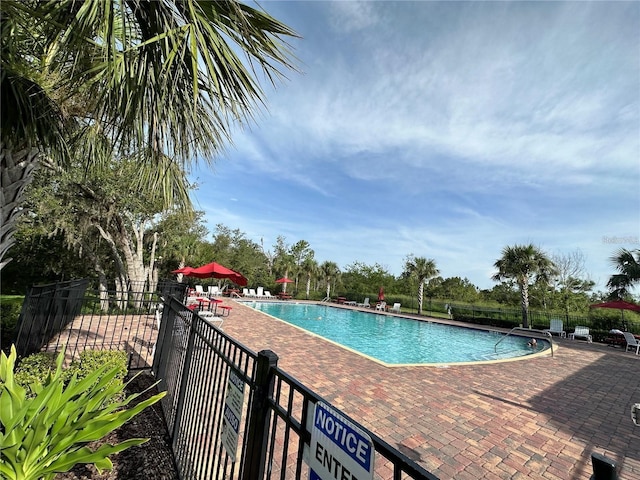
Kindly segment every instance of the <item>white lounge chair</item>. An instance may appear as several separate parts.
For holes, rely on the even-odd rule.
[[[249,289],[249,293],[248,296],[254,298],[258,295],[256,295],[256,290],[254,289]]]
[[[197,311],[197,315],[208,323],[217,327],[221,328],[224,321],[222,317],[216,315],[210,311]]]
[[[640,351],[640,341],[637,339],[635,337],[631,332],[623,332],[626,342],[625,353],[631,346],[631,348],[636,347],[636,355],[638,355]]]
[[[204,294],[203,286],[201,285],[196,285],[195,288],[196,294],[200,296],[203,296]]]
[[[357,303],[356,307],[361,307],[370,308],[370,301],[369,297],[366,297],[363,303]]]
[[[262,298],[265,296],[264,293],[264,287],[257,287],[256,293],[256,297],[258,298]]]
[[[553,335],[553,334],[557,334],[562,338],[566,338],[566,333],[563,328],[563,321],[558,319],[551,319],[550,322],[550,328],[548,329],[544,329],[543,332],[547,332]]]
[[[383,311],[385,311],[386,307],[386,303],[384,300],[376,305],[376,310]]]
[[[393,307],[389,309],[389,312],[397,313],[401,313],[401,303],[394,303]]]
[[[582,338],[586,338],[588,342],[588,343],[592,343],[592,337],[589,333],[589,328],[584,326],[576,326],[574,332],[569,334],[569,339],[573,340],[577,337]]]
[[[219,287],[217,286],[209,286],[208,289],[208,294],[211,298],[211,296],[216,296],[220,295]]]
[[[247,288],[243,288],[242,293],[243,291],[242,295],[245,297],[249,297],[250,296],[249,293],[249,289]]]
[[[264,296],[267,298],[273,298],[273,295],[269,292],[271,291],[264,291]]]

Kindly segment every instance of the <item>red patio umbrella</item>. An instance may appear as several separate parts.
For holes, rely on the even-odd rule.
[[[286,285],[289,283],[293,283],[294,281],[286,277],[282,277],[282,278],[276,280],[276,284],[277,283],[283,284],[283,293],[286,293]]]
[[[379,289],[378,297],[378,301],[384,301],[385,296],[384,291],[384,287],[381,286]]]
[[[621,310],[622,317],[622,321],[624,321],[624,310],[629,310],[633,311],[640,312],[640,305],[624,301],[625,300],[616,300],[595,304],[590,305],[590,308],[604,308],[617,309]]]
[[[639,305],[621,300],[614,300],[616,301],[611,301],[598,304],[593,304],[589,306],[592,308],[610,308],[615,309],[628,310],[640,312],[640,305]]]
[[[186,266],[172,271],[170,273],[187,275],[194,269],[192,267]]]
[[[246,278],[242,274],[215,262],[210,263],[191,270],[189,273],[185,273],[185,275],[200,278],[228,278],[233,282],[241,286],[246,286],[248,282]]]

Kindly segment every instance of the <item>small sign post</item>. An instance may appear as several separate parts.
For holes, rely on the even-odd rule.
[[[373,480],[374,468],[374,456],[375,450],[370,436],[360,428],[345,418],[337,411],[322,402],[315,404],[313,425],[311,436],[309,462],[309,480]]]
[[[235,369],[230,369],[227,387],[227,394],[225,400],[223,421],[221,439],[223,445],[232,462],[236,462],[236,455],[238,444],[240,423],[242,416],[242,409],[244,401],[244,388],[245,384],[240,375]]]

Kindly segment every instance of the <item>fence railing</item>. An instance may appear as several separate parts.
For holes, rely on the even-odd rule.
[[[184,294],[185,287],[173,282],[165,282],[159,285],[159,292],[101,291],[87,290],[88,280],[75,280],[56,284],[31,287],[26,295],[18,322],[17,334],[14,342],[19,358],[41,351],[57,353],[64,349],[67,361],[74,359],[84,350],[125,350],[129,355],[129,369],[134,370],[151,367],[160,321],[158,308],[164,296]]]
[[[278,356],[270,351],[253,352],[201,318],[174,298],[169,298],[164,306],[153,370],[167,394],[162,403],[173,444],[176,463],[182,479],[236,478],[247,480],[278,478],[309,478],[308,458],[312,427],[310,419],[315,405],[324,399],[277,367]],[[437,478],[377,436],[344,415],[342,416],[370,435],[375,451],[375,471],[393,472],[393,478],[433,479]],[[230,434],[236,417],[229,414],[230,392],[242,384],[242,397],[234,399],[238,413],[237,436]]]

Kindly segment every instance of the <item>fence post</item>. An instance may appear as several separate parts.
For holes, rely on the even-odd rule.
[[[256,369],[255,389],[248,420],[248,427],[246,436],[247,444],[244,466],[242,476],[242,480],[252,480],[264,478],[265,463],[268,441],[270,410],[268,402],[269,397],[273,395],[274,387],[274,376],[271,369],[277,367],[278,356],[270,350],[263,350],[258,353]]]

